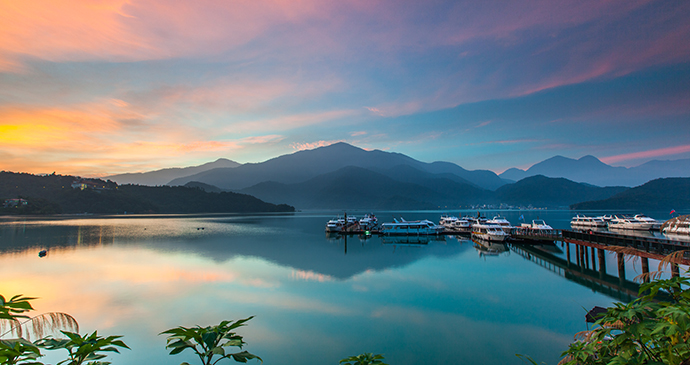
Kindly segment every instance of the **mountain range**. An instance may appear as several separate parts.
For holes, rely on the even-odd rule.
[[[434,209],[460,208],[484,204],[532,205],[539,207],[565,207],[585,201],[603,201],[627,190],[634,181],[668,175],[689,176],[690,169],[683,170],[690,160],[664,161],[652,161],[634,168],[615,167],[605,164],[593,156],[585,156],[577,160],[556,156],[536,164],[527,170],[510,169],[499,176],[488,170],[469,171],[455,164],[447,162],[424,163],[402,154],[377,150],[369,151],[344,143],[337,143],[332,145],[281,156],[259,163],[240,164],[222,159],[209,164],[183,169],[165,169],[137,175],[131,174],[115,175],[108,178],[118,182],[125,178],[145,177],[150,181],[162,182],[165,177],[176,176],[166,183],[172,186],[182,185],[199,188],[208,192],[232,191],[252,195],[262,200],[276,204],[289,204],[301,209]]]
[[[220,158],[215,161],[207,163],[202,165],[182,168],[170,168],[141,173],[128,173],[108,176],[104,178],[121,184],[132,184],[153,186],[166,185],[172,180],[183,177],[196,174],[201,172],[218,168],[231,168],[239,166],[239,163],[224,158]]]
[[[654,160],[638,166],[629,168],[623,167],[616,167],[605,164],[593,156],[588,155],[576,160],[560,156],[555,156],[534,165],[526,170],[511,168],[499,175],[503,179],[514,181],[518,181],[530,176],[543,175],[549,177],[562,177],[574,181],[600,186],[637,186],[658,178],[675,177],[690,177],[690,159],[684,159],[671,161],[667,160]]]

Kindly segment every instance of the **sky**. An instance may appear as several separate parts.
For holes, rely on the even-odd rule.
[[[242,163],[259,162],[281,155],[342,141],[363,148],[402,153],[424,162],[449,161],[468,169],[487,169],[499,173],[511,167],[525,168],[556,155],[577,158],[590,154],[613,166],[636,166],[652,159],[669,160],[690,158],[690,1],[587,0],[535,1],[281,0],[102,0],[0,1],[0,170],[94,176],[198,165],[223,157]]]

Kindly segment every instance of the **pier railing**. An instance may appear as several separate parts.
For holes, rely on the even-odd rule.
[[[570,240],[593,243],[605,246],[632,247],[638,250],[665,256],[678,251],[686,251],[683,255],[683,259],[690,260],[690,242],[677,241],[663,238],[633,236],[607,232],[591,231],[586,232],[562,230],[562,238],[565,240]]]

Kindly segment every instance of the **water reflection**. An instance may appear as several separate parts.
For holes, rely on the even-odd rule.
[[[439,240],[430,237],[406,242],[385,237],[324,236],[323,224],[333,213],[322,214],[268,215],[213,217],[151,217],[146,219],[94,218],[0,224],[0,293],[21,293],[42,297],[36,304],[37,311],[64,311],[77,317],[84,331],[123,335],[133,349],[110,359],[116,363],[150,365],[194,360],[183,356],[170,358],[164,349],[164,339],[157,336],[160,331],[180,325],[207,325],[256,314],[256,318],[240,332],[250,344],[246,349],[263,357],[267,364],[334,363],[346,356],[366,352],[384,353],[388,362],[402,365],[422,363],[455,363],[461,358],[466,363],[498,364],[513,363],[516,353],[529,354],[540,362],[558,363],[560,352],[570,343],[573,334],[585,329],[582,308],[610,305],[611,299],[563,276],[545,275],[544,267],[504,249],[497,260],[477,260],[477,247],[465,238],[448,236]],[[49,255],[42,259],[37,258],[38,248],[48,248]],[[404,213],[410,219],[416,219],[412,213]]]
[[[507,245],[503,243],[495,242],[473,238],[472,240],[473,246],[477,251],[480,257],[485,257],[498,256],[503,253],[508,254],[510,253]]]

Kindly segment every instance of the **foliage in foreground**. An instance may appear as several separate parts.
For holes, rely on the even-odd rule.
[[[573,343],[562,355],[566,357],[560,364],[576,365],[621,364],[657,364],[690,365],[690,288],[690,279],[683,277],[675,277],[668,279],[655,281],[641,285],[639,298],[628,304],[616,303],[599,319],[595,323],[595,329],[579,333],[580,340]],[[658,301],[660,291],[669,292],[671,299],[667,301]]]
[[[112,336],[104,337],[98,336],[97,331],[89,335],[82,336],[76,333],[61,331],[69,339],[61,339],[47,338],[37,341],[36,345],[49,350],[64,349],[68,350],[68,359],[58,362],[58,365],[67,365],[98,364],[100,365],[111,364],[108,362],[95,361],[107,357],[101,352],[114,352],[119,353],[119,350],[115,346],[130,349],[123,341],[119,340],[122,336]]]
[[[196,353],[203,365],[213,365],[223,359],[232,359],[238,362],[245,363],[251,359],[257,359],[261,362],[264,362],[261,358],[246,351],[234,353],[226,353],[226,347],[237,347],[241,349],[244,344],[243,337],[232,331],[237,328],[244,326],[246,322],[253,318],[253,316],[235,321],[222,321],[219,325],[204,327],[199,326],[188,328],[182,326],[165,331],[160,333],[168,335],[166,348],[170,349],[170,355],[175,355],[180,353],[185,350],[189,349]],[[214,356],[219,356],[215,361]],[[188,365],[186,362],[182,365]]]
[[[344,365],[389,365],[381,361],[385,358],[380,354],[365,353],[355,356],[351,356],[340,360],[339,364]]]
[[[102,352],[119,352],[117,347],[130,349],[127,345],[119,339],[121,336],[100,337],[96,332],[90,335],[82,336],[74,332],[60,331],[67,339],[52,338],[51,336],[42,336],[44,328],[52,330],[60,326],[79,329],[73,317],[63,313],[49,313],[35,317],[31,317],[25,314],[34,309],[30,302],[34,298],[17,295],[7,300],[0,294],[0,328],[4,328],[5,323],[9,325],[9,330],[0,332],[0,338],[6,335],[16,335],[18,338],[0,340],[0,364],[5,365],[44,365],[36,359],[42,356],[41,349],[51,350],[64,349],[68,351],[68,358],[58,363],[60,365],[80,365],[84,364],[99,365],[106,365],[110,362],[97,361],[106,357]],[[22,327],[27,323],[31,323],[34,332],[40,334],[41,339],[33,342],[23,337]]]
[[[17,294],[8,300],[0,294],[0,324],[9,323],[9,330],[5,331],[0,327],[0,336],[16,334],[19,338],[0,340],[0,365],[45,365],[37,360],[42,356],[41,349],[50,350],[65,349],[68,353],[68,358],[56,364],[61,365],[107,365],[111,362],[99,361],[106,357],[106,352],[120,353],[118,348],[130,348],[117,336],[102,337],[96,332],[82,336],[76,332],[60,331],[66,338],[54,338],[48,335],[34,342],[22,338],[21,325],[45,317],[46,315],[31,317],[26,314],[34,309],[29,301],[36,299]],[[246,351],[226,353],[226,347],[237,347],[241,349],[245,343],[242,336],[233,331],[245,325],[254,316],[236,321],[222,321],[219,325],[203,327],[197,326],[190,328],[180,326],[160,333],[168,335],[166,348],[170,349],[170,355],[178,354],[188,349],[196,353],[203,365],[214,365],[224,359],[245,363],[249,360],[256,359],[263,363],[261,358]],[[388,365],[383,362],[384,358],[381,354],[365,353],[340,360],[339,365]],[[59,315],[67,316],[72,320],[65,322],[57,321],[58,325],[65,323],[71,328],[74,319],[70,316],[59,312]],[[46,325],[54,327],[55,323],[47,321],[37,321],[37,326]],[[19,320],[26,320],[22,324]],[[183,365],[189,365],[186,361]]]

